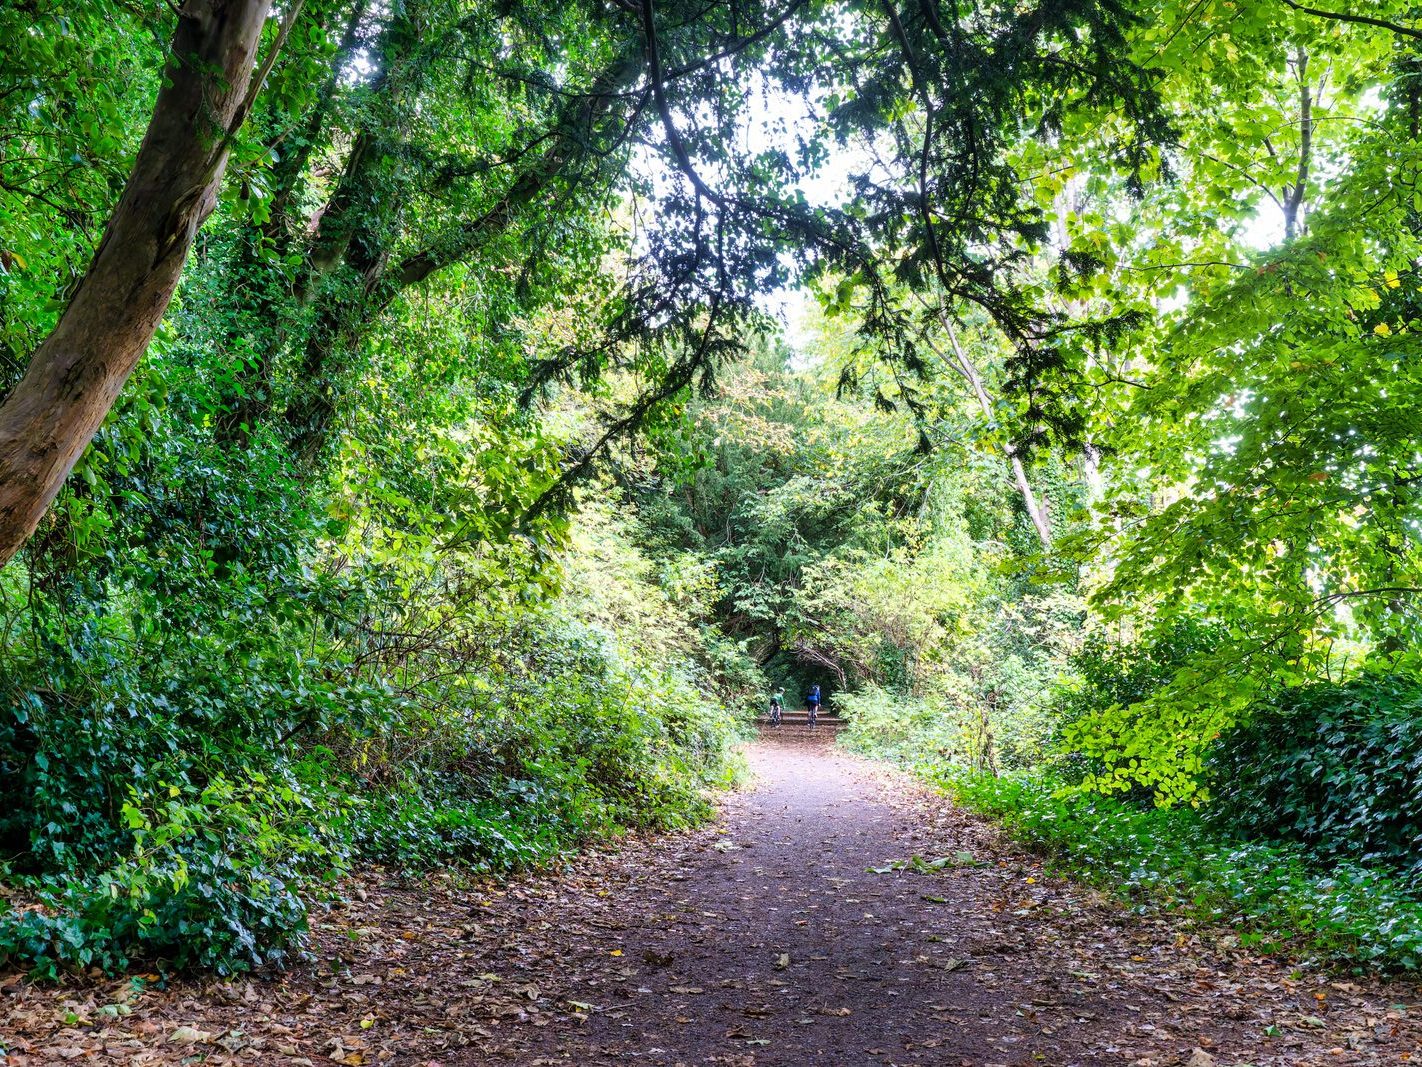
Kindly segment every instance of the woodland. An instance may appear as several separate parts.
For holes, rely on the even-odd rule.
[[[1232,926],[1247,945],[1363,975],[1422,969],[1422,9],[1404,0],[743,0],[2,0],[0,21],[0,966],[42,980],[133,971],[230,975],[297,964],[310,946],[310,917],[367,870],[514,876],[631,833],[688,831],[710,817],[773,690],[793,708],[818,683],[848,751],[899,765],[1056,865],[1130,902]]]

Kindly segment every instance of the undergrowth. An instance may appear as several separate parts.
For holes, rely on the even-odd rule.
[[[1414,971],[1422,967],[1422,903],[1395,877],[1355,863],[1339,862],[1324,873],[1308,864],[1306,852],[1293,845],[1233,840],[1192,809],[1161,809],[1096,795],[1062,792],[1054,782],[1016,777],[997,777],[941,768],[924,773],[968,809],[998,822],[1011,836],[1049,857],[1071,874],[1112,890],[1137,905],[1163,908],[1209,924],[1234,926],[1242,944],[1264,951],[1287,949],[1341,965],[1384,972]]]
[[[143,611],[117,614],[97,592],[87,601],[70,590],[71,614],[57,624],[8,592],[35,637],[0,647],[0,949],[0,963],[47,979],[84,969],[201,969],[227,974],[288,963],[304,950],[308,902],[336,892],[345,873],[374,865],[407,871],[455,866],[496,875],[547,863],[587,843],[624,832],[688,827],[710,812],[705,790],[727,784],[734,770],[729,750],[743,728],[725,674],[747,670],[737,649],[708,648],[688,622],[656,631],[630,611],[663,618],[671,611],[622,530],[586,520],[608,559],[573,570],[565,591],[489,607],[479,598],[456,599],[449,587],[488,575],[386,562],[359,573],[293,584],[296,595],[254,585],[244,601],[227,589],[225,615],[192,593],[156,623]],[[344,629],[327,626],[326,613],[351,616]],[[417,600],[406,589],[441,578]]]

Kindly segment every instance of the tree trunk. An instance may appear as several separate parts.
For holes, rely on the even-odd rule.
[[[1313,102],[1308,75],[1309,56],[1306,50],[1299,48],[1292,59],[1299,90],[1299,131],[1300,139],[1295,182],[1284,187],[1281,204],[1284,215],[1286,243],[1292,242],[1300,233],[1308,190],[1311,166],[1313,126]]]
[[[1037,497],[1031,485],[1025,466],[1017,453],[1014,443],[1010,440],[1005,443],[1005,451],[1012,470],[1015,482],[1044,551],[1050,551],[1052,547],[1050,520],[1045,506]],[[995,419],[992,403],[976,367],[962,348],[952,325],[945,317],[944,322],[956,361],[951,363],[938,351],[939,356],[970,385],[982,411],[990,422]]]
[[[0,408],[0,565],[8,561],[27,540],[111,408],[166,312],[198,227],[214,207],[232,136],[250,109],[249,89],[259,38],[272,0],[188,0],[181,9],[162,88],[129,180],[86,275],[53,331],[34,353],[25,376]]]

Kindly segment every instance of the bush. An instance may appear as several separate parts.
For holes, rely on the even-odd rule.
[[[1068,678],[1057,686],[1052,698],[1052,713],[1058,724],[1058,733],[1075,723],[1114,706],[1128,707],[1146,700],[1174,679],[1177,673],[1195,656],[1213,651],[1219,645],[1219,633],[1215,628],[1188,620],[1178,620],[1165,633],[1132,642],[1117,641],[1099,633],[1092,635],[1068,658]]]
[[[941,696],[931,699],[868,686],[859,691],[839,693],[835,698],[848,724],[840,736],[842,745],[862,754],[920,768],[982,765],[987,756],[985,726],[980,710],[970,711]]]
[[[588,840],[629,829],[687,826],[710,811],[703,789],[727,782],[737,721],[724,706],[691,627],[681,647],[626,646],[564,598],[490,611],[430,594],[414,601],[404,585],[373,568],[277,591],[225,592],[226,612],[183,618],[183,629],[77,600],[64,623],[5,649],[4,703],[0,706],[0,857],[9,906],[0,910],[0,965],[25,966],[46,977],[86,966],[115,972],[133,964],[233,972],[285,961],[303,948],[306,898],[355,859],[411,869],[454,863],[497,873],[545,861]],[[646,588],[614,571],[607,583],[634,585],[620,595],[652,602]],[[389,641],[390,632],[415,635],[412,646]],[[714,660],[730,662],[736,650],[723,648]]]
[[[363,858],[400,869],[415,869],[456,862],[499,874],[538,863],[556,854],[565,844],[552,821],[539,808],[531,810],[515,802],[504,805],[489,801],[460,801],[455,784],[425,788],[412,784],[409,788],[384,794],[361,806],[353,815],[350,831],[354,846]]]
[[[870,686],[856,692],[841,692],[835,697],[847,723],[839,738],[842,744],[856,752],[909,765],[952,761],[965,739],[962,718],[946,709],[932,705],[923,699]]]
[[[1226,924],[1239,929],[1242,943],[1266,950],[1286,946],[1330,960],[1382,971],[1415,971],[1422,967],[1422,903],[1390,876],[1359,864],[1343,863],[1326,875],[1314,871],[1297,845],[1232,842],[1218,833],[1195,810],[1149,808],[1113,798],[1069,792],[1050,782],[949,772],[935,777],[961,804],[1002,824],[1009,834],[1058,861],[1068,870],[1143,906],[1166,908],[1212,924]]]
[[[1189,619],[1174,621],[1168,629],[1131,642],[1118,642],[1096,634],[1068,659],[1068,676],[1057,686],[1048,710],[1056,725],[1051,744],[1058,756],[1055,772],[1070,782],[1106,793],[1123,793],[1134,799],[1154,798],[1159,803],[1197,802],[1203,755],[1227,711],[1206,698],[1203,706],[1182,706],[1178,701],[1160,702],[1157,697],[1185,677],[1217,674],[1212,654],[1220,645],[1221,630]]]
[[[133,842],[119,863],[96,874],[72,871],[17,880],[29,904],[0,915],[0,964],[24,964],[41,977],[57,977],[61,970],[92,966],[111,972],[127,967],[132,959],[163,960],[175,968],[198,966],[226,974],[284,960],[303,943],[307,913],[297,891],[319,865],[340,870],[342,856],[325,837],[326,823],[304,793],[256,774],[239,784],[219,775],[197,794],[173,784],[160,797],[145,797],[133,788],[121,811]]]
[[[1374,675],[1339,684],[1319,684],[1288,689],[1252,708],[1245,722],[1222,735],[1210,758],[1210,785],[1215,799],[1214,816],[1223,824],[1246,836],[1286,840],[1304,845],[1310,857],[1326,862],[1353,861],[1391,866],[1415,885],[1422,885],[1422,683],[1413,678]]]

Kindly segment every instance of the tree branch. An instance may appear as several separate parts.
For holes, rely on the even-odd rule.
[[[719,207],[724,207],[723,198],[708,186],[696,171],[675,123],[665,91],[665,83],[654,20],[653,0],[642,0],[642,13],[649,77],[657,111],[671,150],[680,170],[684,173],[699,195]]]
[[[1398,34],[1422,40],[1422,30],[1413,29],[1390,21],[1373,17],[1342,12],[1330,11],[1309,7],[1292,0],[1281,0],[1285,5],[1302,13],[1321,18],[1349,23],[1368,25],[1388,30]]]

